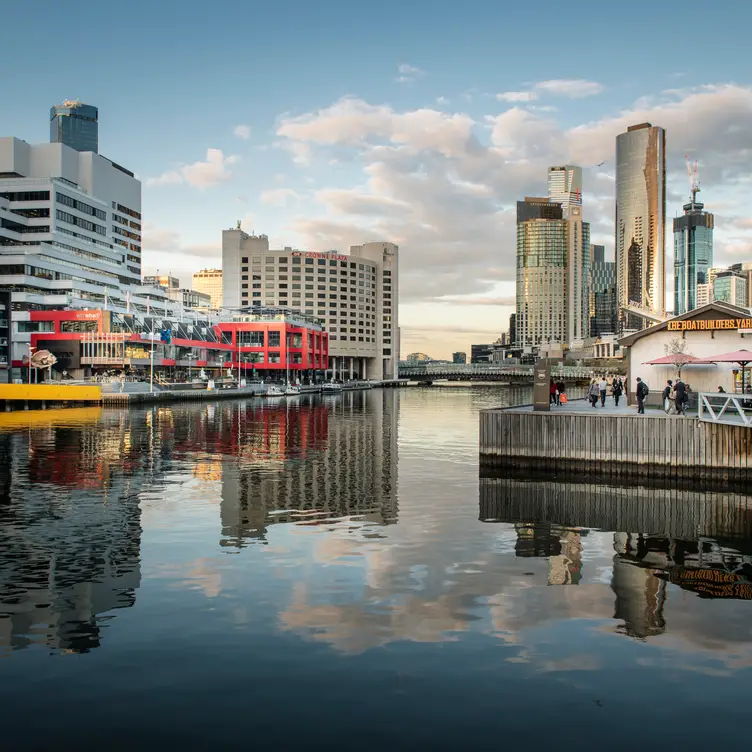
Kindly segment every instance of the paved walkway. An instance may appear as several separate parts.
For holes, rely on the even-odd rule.
[[[614,400],[612,396],[607,396],[605,407],[601,407],[599,399],[597,408],[591,407],[590,403],[584,399],[579,399],[568,401],[565,405],[557,406],[552,405],[549,411],[553,414],[559,413],[576,414],[586,413],[591,414],[624,415],[637,415],[637,406],[628,406],[624,395],[620,399],[618,408],[614,404]],[[665,415],[665,412],[657,407],[652,408],[646,405],[646,414],[661,415]],[[532,411],[532,405],[516,408],[510,408],[511,410],[520,411]]]

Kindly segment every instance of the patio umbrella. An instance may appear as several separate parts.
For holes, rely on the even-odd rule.
[[[717,363],[723,362],[732,363],[738,363],[742,369],[742,393],[745,393],[745,368],[752,360],[752,352],[745,350],[740,350],[736,351],[713,356],[708,356],[706,360]]]
[[[680,376],[683,366],[694,365],[716,365],[713,361],[696,357],[690,354],[677,353],[668,355],[643,363],[647,365],[671,365],[676,366]]]

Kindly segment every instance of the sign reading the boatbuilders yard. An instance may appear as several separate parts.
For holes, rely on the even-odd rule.
[[[725,319],[695,320],[679,320],[669,321],[667,325],[668,331],[701,331],[745,329],[752,328],[752,319],[746,318],[742,319],[730,318]]]

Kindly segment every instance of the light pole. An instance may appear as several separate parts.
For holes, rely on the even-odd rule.
[[[150,337],[151,341],[150,364],[150,393],[153,393],[154,373],[154,320],[155,319],[151,318],[151,330]]]

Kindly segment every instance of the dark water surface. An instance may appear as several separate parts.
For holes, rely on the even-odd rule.
[[[481,749],[523,744],[529,750],[576,744],[582,749],[747,749],[752,675],[752,518],[748,496],[687,490],[603,487],[582,478],[564,482],[478,477],[477,410],[527,396],[489,387],[473,389],[417,389],[355,393],[271,405],[258,401],[168,406],[125,412],[93,409],[0,415],[0,708],[2,749],[198,749],[236,747],[351,749]]]

